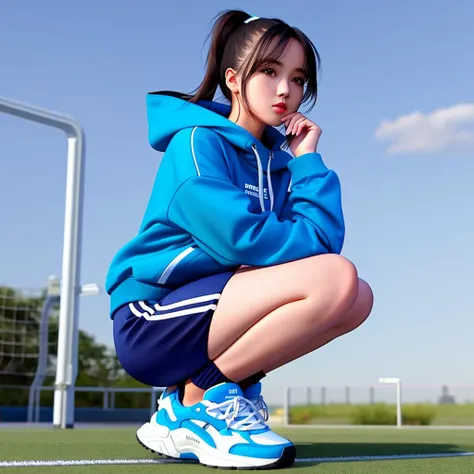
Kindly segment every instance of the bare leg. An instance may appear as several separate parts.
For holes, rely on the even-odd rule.
[[[289,316],[287,307],[280,307],[269,315],[258,322],[222,354],[215,359],[215,363],[226,376],[232,380],[239,381],[261,370],[267,372],[318,348],[343,333],[347,332],[347,314],[350,310],[341,315],[335,315],[328,321],[323,318],[314,321],[315,314],[308,314],[306,319],[300,316],[303,321],[292,321],[288,319],[296,315]],[[292,311],[296,304],[300,312],[308,311],[305,301],[293,303]],[[360,325],[362,316],[364,321],[368,315],[368,311],[365,315],[356,315],[357,320],[350,323]]]
[[[227,377],[237,382],[261,370],[269,371],[313,350],[335,338],[360,324],[368,315],[372,302],[370,287],[365,283],[359,284],[356,270],[352,263],[339,255],[322,255],[281,265],[240,271],[228,283],[222,295],[211,324],[208,349],[210,357]],[[202,397],[202,391],[192,384],[187,384],[184,403],[194,403]],[[359,304],[360,287],[368,288],[369,300]],[[365,305],[368,310],[355,323],[356,316],[350,314],[362,311],[357,309],[351,312],[351,308],[358,308]]]
[[[315,337],[308,345],[303,346],[297,345],[286,359],[283,357],[277,362],[273,366],[268,364],[262,364],[262,370],[266,373],[271,371],[318,349],[322,347],[337,338],[352,331],[361,325],[368,317],[371,311],[373,302],[373,296],[371,288],[364,280],[359,279],[359,294],[357,300],[341,321],[335,326],[323,333]]]

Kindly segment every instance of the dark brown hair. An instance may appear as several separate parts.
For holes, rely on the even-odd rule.
[[[306,83],[302,103],[309,102],[309,110],[316,104],[318,88],[317,71],[320,66],[320,56],[314,45],[308,37],[298,29],[290,26],[279,19],[272,19],[260,18],[244,23],[252,16],[240,10],[227,10],[216,17],[210,36],[210,44],[206,64],[206,71],[202,82],[189,100],[195,103],[200,100],[212,100],[219,86],[225,98],[231,101],[232,95],[226,84],[225,71],[231,67],[241,74],[242,82],[242,102],[247,111],[252,115],[246,95],[246,85],[248,80],[260,69],[279,59],[284,52],[291,38],[297,40],[303,48],[305,56]]]

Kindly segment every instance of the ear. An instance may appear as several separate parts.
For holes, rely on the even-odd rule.
[[[226,84],[229,89],[232,93],[237,94],[239,93],[239,85],[237,77],[237,73],[234,69],[230,68],[228,68],[225,72],[225,76]]]

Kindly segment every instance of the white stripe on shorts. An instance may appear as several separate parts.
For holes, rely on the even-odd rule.
[[[175,318],[189,315],[204,312],[210,310],[215,310],[218,306],[214,304],[209,304],[211,305],[201,306],[195,307],[184,310],[171,312],[171,313],[160,314],[148,315],[148,313],[144,313],[143,316],[146,320],[151,321],[163,320]]]
[[[160,306],[157,302],[152,308],[143,301],[139,301],[138,304],[143,311],[141,311],[136,307],[134,303],[129,303],[129,309],[136,317],[143,317],[147,320],[152,321],[169,319],[194,314],[210,310],[215,310],[217,306],[216,304],[201,304],[220,299],[220,293],[214,293],[216,294],[205,295],[184,300],[172,304]],[[200,305],[178,311],[171,311],[184,306],[195,305]],[[156,313],[156,311],[160,311],[160,313]]]
[[[181,307],[194,304],[202,303],[214,300],[218,300],[222,294],[216,292],[215,294],[205,295],[184,300],[172,304],[161,306],[158,303],[154,305],[155,309],[160,311],[164,311]]]
[[[138,303],[141,308],[150,314],[152,314],[154,313],[154,309],[145,304],[145,302],[143,301],[139,301]]]

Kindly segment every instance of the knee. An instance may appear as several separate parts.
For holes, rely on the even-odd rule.
[[[344,332],[349,332],[361,326],[367,319],[372,311],[374,299],[373,291],[368,283],[362,279],[358,279],[358,292],[356,300],[350,311],[348,311],[340,321],[338,325],[344,329]]]
[[[347,312],[357,299],[358,291],[358,275],[357,270],[353,263],[344,257],[336,254],[323,255],[324,262],[323,281],[319,281],[324,286],[327,298],[330,302],[330,305],[335,313],[342,313]],[[317,282],[316,285],[312,284],[312,293],[315,295],[321,295],[321,289]]]
[[[350,307],[356,300],[358,292],[358,273],[354,264],[346,258],[336,254],[331,254],[327,256],[328,269],[326,278],[330,284],[333,295],[335,299],[340,301],[341,305]]]
[[[361,301],[361,314],[365,315],[365,319],[369,316],[371,312],[373,307],[374,297],[373,291],[369,284],[365,281],[359,278],[359,289],[358,294]]]

